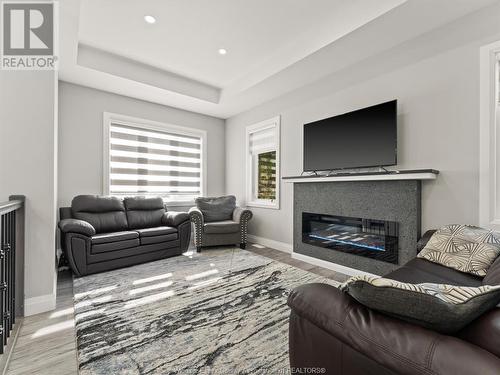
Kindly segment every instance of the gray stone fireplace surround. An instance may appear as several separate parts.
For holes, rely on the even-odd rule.
[[[380,275],[390,272],[416,256],[416,244],[420,236],[421,212],[421,180],[385,180],[318,182],[306,182],[294,183],[294,253],[300,254],[326,261]],[[304,212],[392,221],[399,223],[399,249],[398,264],[393,264],[344,252],[303,243],[302,238],[302,212]]]

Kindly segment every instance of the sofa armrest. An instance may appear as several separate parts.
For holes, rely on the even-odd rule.
[[[167,211],[162,218],[162,224],[163,224],[168,226],[177,227],[184,222],[190,220],[190,215],[186,212]]]
[[[240,207],[236,207],[233,212],[233,217],[232,215],[232,220],[239,223],[240,237],[240,247],[245,248],[247,241],[248,227],[248,223],[251,219],[253,215],[252,211]]]
[[[193,207],[188,211],[190,219],[194,226],[194,242],[196,247],[201,247],[203,242],[203,237],[204,219],[202,211],[196,207]]]
[[[196,207],[192,207],[188,212],[190,218],[192,222],[196,221],[200,221],[203,226],[204,223],[204,219],[202,211],[200,210]]]
[[[288,304],[296,315],[307,320],[350,347],[398,374],[414,375],[419,374],[439,374],[462,375],[474,373],[489,374],[500,374],[500,359],[489,352],[455,337],[444,335],[376,312],[360,304],[347,294],[330,285],[324,284],[306,284],[293,290],[288,299]]]
[[[78,233],[73,232],[69,232],[64,235],[63,241],[64,245],[63,247],[68,260],[70,266],[76,276],[83,276],[87,274],[87,256],[90,252],[91,246],[91,239],[89,236]]]
[[[252,218],[253,214],[251,210],[240,208],[242,207],[236,207],[234,211],[233,212],[232,219],[233,221],[241,223],[242,221],[246,221],[247,222]]]
[[[64,219],[59,222],[58,226],[63,233],[77,233],[91,237],[96,234],[95,228],[89,223],[85,221],[76,219]]]

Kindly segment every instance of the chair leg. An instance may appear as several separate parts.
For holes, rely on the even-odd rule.
[[[246,243],[240,243],[240,249],[245,249],[246,247]]]
[[[202,247],[201,246],[197,246],[196,249],[197,249],[197,253],[201,253],[201,249]]]

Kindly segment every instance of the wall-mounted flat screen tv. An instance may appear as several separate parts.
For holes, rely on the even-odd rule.
[[[305,124],[303,132],[303,155],[304,171],[316,171],[397,165],[397,100],[387,102],[336,116]]]

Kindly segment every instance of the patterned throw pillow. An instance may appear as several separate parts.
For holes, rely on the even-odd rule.
[[[488,269],[495,260],[500,254],[500,233],[493,231],[473,226],[463,225],[448,225],[436,231],[432,236],[424,248],[418,255],[419,258],[423,258],[432,262],[467,273],[484,277]]]
[[[472,321],[497,305],[500,301],[500,286],[493,286],[485,285],[477,287],[471,287],[429,283],[415,284],[405,283],[385,278],[369,276],[354,276],[341,285],[340,289],[349,294],[360,303],[370,308],[411,323],[440,332],[447,333],[457,332]]]

